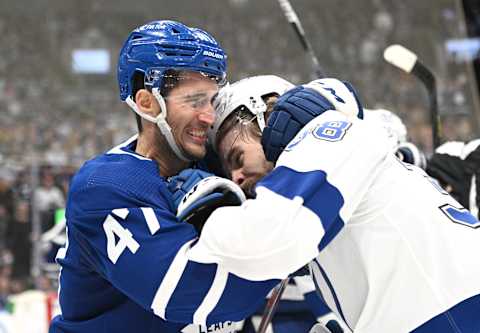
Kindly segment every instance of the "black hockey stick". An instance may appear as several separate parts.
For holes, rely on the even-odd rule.
[[[267,328],[271,321],[275,312],[281,297],[288,283],[289,278],[284,278],[277,286],[273,291],[265,307],[261,322],[257,333],[266,333]]]
[[[293,28],[305,52],[310,56],[314,69],[317,78],[324,78],[325,76],[322,70],[318,59],[309,41],[306,37],[303,27],[296,13],[293,9],[289,1],[290,0],[277,0],[286,18]],[[282,295],[290,279],[285,277],[273,291],[264,310],[259,328],[257,333],[265,333],[272,319]]]
[[[392,45],[386,48],[384,52],[384,56],[385,60],[394,66],[408,73],[412,74],[419,79],[423,83],[427,90],[430,104],[430,120],[432,127],[432,140],[434,149],[440,145],[441,131],[441,126],[438,111],[437,93],[435,76],[432,71],[423,64],[418,58],[416,54],[404,47],[398,44],[396,45]]]
[[[277,0],[284,14],[288,21],[292,26],[295,32],[301,43],[303,48],[311,58],[317,78],[321,78],[325,77],[320,65],[319,61],[309,41],[306,37],[305,32],[301,23],[296,13],[293,9],[289,1],[290,0]]]

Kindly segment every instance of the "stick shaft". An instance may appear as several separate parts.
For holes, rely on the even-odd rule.
[[[432,139],[434,151],[440,144],[441,130],[438,108],[437,93],[435,76],[433,74],[427,67],[417,60],[412,70],[412,74],[416,76],[425,86],[427,90],[428,94],[430,109],[430,120],[432,128]]]
[[[289,278],[287,278],[282,280],[278,286],[274,289],[271,296],[266,305],[262,318],[259,328],[258,333],[266,333],[267,328],[271,321],[275,312],[282,295],[288,283]]]
[[[303,48],[307,53],[311,59],[313,64],[316,75],[319,78],[325,77],[325,76],[320,66],[320,63],[309,41],[306,37],[304,29],[298,16],[288,0],[277,0],[284,14],[288,21],[292,26]]]

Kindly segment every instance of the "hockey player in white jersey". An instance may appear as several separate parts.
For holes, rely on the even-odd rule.
[[[275,278],[283,279],[309,261],[317,289],[327,303],[354,332],[416,332],[453,332],[472,333],[480,331],[480,284],[478,280],[480,273],[477,256],[480,250],[480,222],[444,191],[436,186],[420,168],[400,162],[391,152],[385,131],[373,123],[357,119],[363,113],[352,87],[334,79],[321,79],[293,89],[278,99],[260,138],[254,116],[239,110],[228,110],[228,101],[218,108],[217,120],[231,127],[214,126],[215,145],[221,157],[223,166],[232,179],[256,199],[249,199],[239,207],[222,207],[213,212],[204,225],[204,231],[187,257],[198,262],[221,264],[222,268],[244,279],[260,281]],[[224,112],[232,113],[229,117],[221,117]]]
[[[295,276],[289,280],[283,293],[270,324],[273,333],[305,332],[317,321],[324,325],[329,325],[331,332],[338,333],[343,332],[335,316],[317,295],[313,281],[310,276]],[[255,121],[258,125],[258,129],[262,131],[265,126],[265,112],[269,106],[268,101],[281,95],[295,86],[283,78],[273,75],[260,75],[243,79],[231,84],[229,88],[222,91],[219,101],[222,105],[228,100],[228,110],[221,115],[221,119],[215,123],[215,127],[211,133],[215,133],[218,128],[234,109],[241,108],[246,112],[256,115]],[[252,333],[257,332],[263,315],[265,305],[263,304],[252,317],[245,320],[241,333]],[[215,159],[212,163],[207,163],[207,169],[212,170],[218,169],[212,164],[219,161]],[[224,176],[223,172],[217,171],[218,175]],[[210,140],[214,142],[215,138],[211,136]],[[376,110],[371,112],[377,114]]]

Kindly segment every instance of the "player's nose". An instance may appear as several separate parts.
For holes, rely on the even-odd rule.
[[[242,187],[242,185],[245,181],[245,177],[242,171],[243,170],[239,168],[239,169],[232,170],[232,181],[241,187]]]
[[[212,105],[210,104],[204,108],[199,112],[198,117],[199,121],[209,126],[213,125],[213,124],[215,120],[215,111]]]

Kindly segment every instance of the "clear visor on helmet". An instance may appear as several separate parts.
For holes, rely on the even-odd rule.
[[[145,87],[155,87],[155,82],[161,82],[160,93],[167,103],[170,101],[190,108],[194,110],[198,110],[211,105],[214,101],[220,88],[225,85],[226,81],[225,76],[221,77],[207,73],[198,71],[185,70],[180,68],[176,69],[170,69],[162,72],[161,70],[153,68],[145,76]]]
[[[202,71],[187,70],[183,68],[171,68],[166,70],[163,68],[150,68],[145,74],[145,86],[155,86],[155,82],[162,82],[162,87],[169,88],[173,88],[176,84],[180,84],[182,81],[187,80],[197,79],[198,80],[203,79],[207,79],[212,81],[216,83],[219,88],[223,87],[226,83],[226,73],[224,73],[220,76],[209,73]],[[199,76],[196,77],[192,74],[196,74]]]

